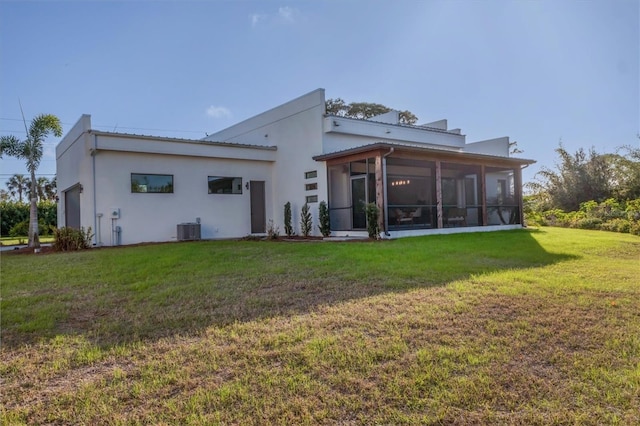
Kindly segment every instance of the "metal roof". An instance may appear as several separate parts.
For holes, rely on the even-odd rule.
[[[195,144],[230,147],[245,148],[268,150],[277,150],[277,146],[257,145],[239,143],[216,141],[209,141],[201,139],[194,139],[178,138],[159,136],[144,135],[115,132],[109,132],[90,129],[88,133],[100,136],[108,136],[115,137],[132,138],[165,142],[190,143]]]

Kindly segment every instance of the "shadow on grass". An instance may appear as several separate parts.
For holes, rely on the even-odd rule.
[[[543,232],[522,230],[409,238],[393,241],[349,243],[320,242],[310,243],[254,241],[227,241],[165,244],[36,257],[16,256],[22,263],[12,267],[32,269],[21,273],[17,279],[3,279],[2,324],[4,349],[61,335],[80,335],[102,347],[160,338],[175,335],[196,335],[209,327],[311,312],[318,307],[388,293],[440,286],[476,275],[511,269],[533,268],[573,259],[576,255],[547,252],[531,235]],[[9,259],[2,263],[5,270],[14,262]],[[38,272],[43,266],[47,273]]]

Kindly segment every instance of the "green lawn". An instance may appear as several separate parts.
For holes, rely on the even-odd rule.
[[[624,234],[553,228],[533,230],[423,237],[381,242],[297,242],[233,241],[176,243],[43,255],[1,254],[1,288],[0,423],[5,424],[490,424],[639,424],[640,412],[640,238]]]

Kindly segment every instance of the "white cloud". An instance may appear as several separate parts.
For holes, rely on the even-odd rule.
[[[214,118],[228,118],[232,116],[231,112],[228,108],[224,107],[211,105],[211,106],[207,108],[206,113],[207,116]]]
[[[289,24],[298,22],[302,16],[302,15],[299,9],[286,6],[282,7],[279,7],[277,12],[264,14],[256,13],[249,15],[252,28],[255,28],[260,25],[265,24],[275,25],[288,23]]]
[[[267,17],[267,15],[254,13],[256,14],[250,14],[251,25],[252,27],[256,27],[260,22],[265,20]]]
[[[295,9],[293,9],[287,6],[288,7],[280,7],[278,11],[278,15],[282,18],[287,21],[292,22],[294,21],[294,14],[298,11]]]

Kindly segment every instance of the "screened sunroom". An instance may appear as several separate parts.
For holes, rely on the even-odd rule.
[[[368,203],[376,204],[380,213],[379,218],[380,228],[386,232],[508,225],[519,225],[523,223],[522,211],[521,168],[534,161],[527,160],[418,147],[381,143],[320,156],[315,159],[327,163],[328,189],[328,199],[332,231],[354,231],[365,230],[367,226],[365,208]]]

